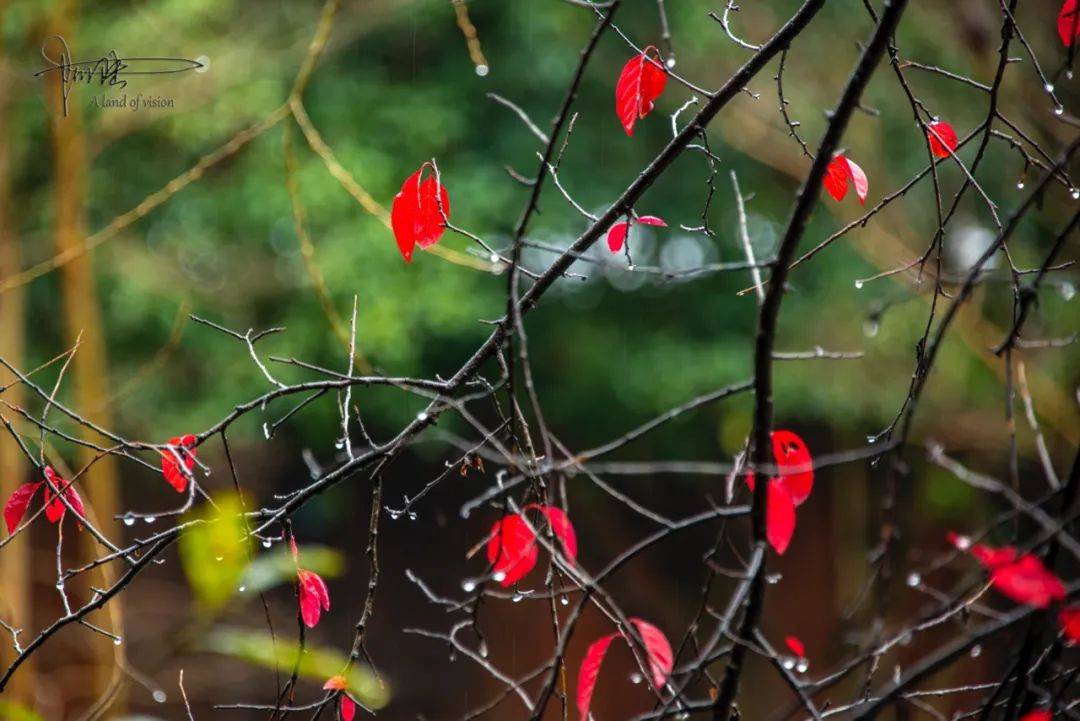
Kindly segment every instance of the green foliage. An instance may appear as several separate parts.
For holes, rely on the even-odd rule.
[[[206,613],[211,613],[221,608],[237,590],[249,561],[250,543],[243,517],[241,504],[235,496],[222,496],[216,502],[218,508],[205,510],[191,520],[195,525],[180,536],[180,556],[185,573],[201,610]]]
[[[288,549],[283,545],[279,545],[275,550],[259,554],[247,566],[243,574],[242,584],[247,592],[258,593],[269,589],[283,582],[294,582],[296,578],[296,563]],[[299,566],[316,573],[325,578],[341,577],[345,569],[345,556],[339,551],[327,546],[299,546]]]
[[[218,628],[208,634],[202,643],[206,650],[235,657],[251,664],[286,673],[290,672],[299,659],[298,674],[302,677],[320,684],[332,676],[343,674],[348,682],[349,691],[366,706],[375,709],[385,706],[389,699],[390,691],[384,682],[373,674],[368,668],[354,664],[348,673],[342,673],[348,659],[344,654],[324,648],[305,646],[302,650],[296,642],[280,636],[273,638],[267,633],[231,628]]]

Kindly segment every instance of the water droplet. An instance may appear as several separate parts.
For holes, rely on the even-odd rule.
[[[63,590],[64,588],[64,581],[62,580],[58,580],[55,585],[55,587],[59,590]]]
[[[478,650],[479,654],[482,658],[487,658],[488,654],[488,647],[486,641],[482,640],[480,643]]]
[[[981,645],[975,644],[970,650],[970,656],[973,658],[980,657],[982,650]]]
[[[1073,72],[1071,69],[1066,72],[1066,78],[1070,80],[1073,79]]]
[[[1071,300],[1076,294],[1076,287],[1071,283],[1066,282],[1061,284],[1059,290],[1062,297],[1065,301]]]
[[[494,573],[492,577],[494,581],[501,583],[506,577],[505,572],[500,571],[495,573]]]
[[[902,673],[901,666],[898,664],[894,666],[893,674],[893,678],[894,684],[899,685],[901,681],[902,677]]]
[[[489,262],[493,265],[497,265],[500,260],[499,256],[495,253],[491,253],[489,257]]]
[[[123,520],[124,525],[129,526],[129,527],[134,525],[135,521],[136,520],[132,517],[127,516],[129,517],[124,517]]]
[[[480,77],[486,77],[489,73],[489,67],[485,64],[478,64],[475,69],[476,75]]]
[[[782,662],[783,668],[787,670],[792,670],[795,668],[796,662],[794,658],[789,657],[785,657]]]
[[[955,543],[956,548],[962,551],[965,551],[969,549],[971,545],[971,539],[967,536],[960,535],[962,536],[957,536],[954,543]]]
[[[511,599],[513,603],[519,603],[524,597],[523,595],[519,593],[515,593],[512,597],[512,599]]]
[[[422,411],[422,412],[418,413],[417,417],[417,421],[421,422],[422,423],[428,420],[428,413]]]
[[[265,421],[262,426],[264,436],[268,441],[271,437],[271,433],[270,426]]]
[[[210,68],[211,60],[206,54],[198,56],[194,61],[200,65],[195,68],[195,72],[200,73],[206,73]]]
[[[476,585],[475,581],[471,580],[467,580],[461,583],[463,590],[467,593],[471,593],[476,589]]]
[[[215,559],[215,561],[220,562],[222,561],[224,557],[222,556],[216,556]]]
[[[337,439],[334,444],[336,449],[339,450],[343,449],[345,444],[343,440],[341,439]]]
[[[637,685],[643,681],[643,677],[640,673],[634,672],[629,675],[629,679],[632,684]]]
[[[1072,188],[1070,192],[1071,196],[1074,200],[1080,199],[1080,189],[1074,188]]]
[[[118,637],[115,637],[113,641],[114,645],[119,646],[122,644],[122,639]]]
[[[864,281],[860,279],[856,279],[854,283],[854,287],[857,289],[862,289],[864,285]]]
[[[1054,109],[1054,114],[1058,116],[1064,115],[1063,114],[1064,110],[1063,106],[1058,105]]]
[[[800,673],[807,673],[809,665],[807,659],[803,658],[798,661],[796,665],[796,671]]]
[[[1055,88],[1053,84],[1052,84],[1048,82],[1044,85],[1044,88],[1045,92],[1049,93],[1053,93]]]
[[[665,62],[665,64],[669,69],[673,69],[676,65],[676,60],[673,56],[668,58]]]
[[[152,694],[154,701],[160,704],[167,702],[167,695],[162,689],[157,689]]]
[[[918,587],[921,583],[921,578],[920,574],[916,572],[913,572],[908,575],[907,580],[907,585],[910,587]]]
[[[867,443],[872,444],[876,443],[877,439],[877,435],[867,435],[866,438]]]
[[[238,592],[243,593],[246,591],[246,586],[244,585],[240,585],[238,588]]]
[[[263,539],[262,544],[263,547],[268,549],[272,546],[272,542],[271,539],[267,538],[268,539]]]
[[[906,646],[910,645],[913,640],[913,635],[910,633],[904,633],[901,637],[899,641],[901,645]]]
[[[566,597],[565,595],[560,597],[559,601],[561,605],[566,606],[569,604],[569,600],[567,596]]]
[[[413,521],[417,520],[417,513],[413,511],[409,511],[408,514],[408,519]]]
[[[156,522],[156,517],[152,516],[148,516],[143,519],[145,523],[150,524],[152,524]]]
[[[869,338],[877,337],[880,329],[880,324],[875,320],[869,320],[864,323],[863,328],[864,335]]]
[[[401,512],[397,510],[391,509],[387,509],[387,513],[391,520],[397,520],[401,516]]]
[[[767,574],[766,579],[767,583],[773,585],[777,584],[782,578],[782,574],[777,573],[775,574]]]

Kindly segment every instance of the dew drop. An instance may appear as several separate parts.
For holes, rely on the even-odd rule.
[[[634,672],[629,675],[629,679],[632,684],[637,685],[643,681],[643,677],[640,673]]]
[[[1054,114],[1058,116],[1064,115],[1063,114],[1064,110],[1063,106],[1058,105],[1054,109]]]
[[[343,440],[341,439],[337,439],[334,444],[336,449],[339,450],[343,449],[345,444]]]
[[[773,585],[777,584],[782,578],[782,574],[777,573],[775,574],[767,574],[766,579],[767,583]]]
[[[670,57],[665,61],[665,64],[669,69],[673,69],[676,65],[676,61],[675,57]]]
[[[467,593],[471,593],[476,589],[476,585],[475,581],[471,580],[467,580],[461,583],[463,590]]]
[[[1071,197],[1075,200],[1080,199],[1080,189],[1074,188],[1072,188],[1070,192]]]
[[[1066,78],[1070,80],[1073,79],[1073,72],[1071,69],[1066,72]]]
[[[1071,283],[1066,282],[1061,284],[1059,291],[1062,297],[1066,301],[1071,300],[1076,294],[1076,287]]]
[[[480,77],[484,77],[488,75],[490,71],[489,67],[485,64],[478,64],[475,69],[476,75]]]
[[[969,549],[971,545],[971,539],[967,536],[960,535],[956,537],[954,544],[956,548],[962,551],[965,551]]]
[[[119,646],[122,644],[122,639],[118,637],[113,640],[114,645]]]
[[[488,658],[488,647],[486,641],[481,640],[478,650],[479,654],[482,658]]]
[[[268,441],[271,437],[271,432],[268,423],[264,422],[262,426],[264,436]]]
[[[168,697],[166,693],[162,689],[157,689],[152,694],[154,701],[160,704],[166,703]]]
[[[804,658],[798,661],[796,665],[796,671],[800,673],[806,673],[809,667],[808,660]]]
[[[787,670],[794,670],[796,663],[795,659],[789,657],[785,657],[782,662],[783,668]]]
[[[976,644],[971,648],[969,653],[972,658],[976,658],[980,656],[982,651],[981,645]]]
[[[387,509],[388,516],[392,520],[397,520],[401,516],[401,512],[397,510],[391,509]]]
[[[910,633],[906,633],[902,635],[899,641],[901,645],[906,646],[910,645],[913,640],[913,635]]]
[[[498,255],[492,252],[489,257],[489,261],[492,265],[496,265],[499,263],[500,259]]]
[[[877,439],[877,435],[869,435],[865,437],[868,444],[872,444],[876,443]]]
[[[501,583],[501,582],[505,580],[506,576],[505,572],[500,571],[495,573],[494,573],[492,577],[494,581]]]
[[[224,557],[222,556],[216,556],[215,559],[215,561],[220,562],[222,561]]]
[[[156,522],[156,517],[152,516],[148,516],[143,519],[145,523],[150,524],[152,524]]]
[[[1044,86],[1044,88],[1045,92],[1049,93],[1053,93],[1055,88],[1054,89],[1054,85],[1048,82]]]
[[[566,597],[565,595],[560,597],[559,601],[561,605],[566,606],[569,604],[569,600],[567,596]]]
[[[422,411],[422,412],[418,413],[417,417],[417,421],[421,422],[422,423],[428,420],[428,413]]]
[[[272,542],[271,540],[267,538],[268,539],[263,539],[262,544],[263,547],[268,549],[272,546]]]
[[[238,592],[240,593],[244,593],[246,590],[246,586],[242,585],[241,584],[238,588]]]
[[[864,285],[864,281],[860,279],[856,279],[854,283],[854,287],[857,289],[862,289]]]
[[[634,271],[636,268],[634,264],[632,263],[631,262],[628,266],[628,271]]]
[[[519,593],[515,593],[512,597],[512,599],[511,599],[513,603],[519,603],[524,597],[523,595]]]
[[[411,520],[415,521],[418,517],[417,513],[413,511],[409,511],[408,514],[408,519]]]
[[[134,525],[135,521],[135,519],[131,517],[124,517],[123,520],[124,525],[129,526],[129,527]]]
[[[919,573],[913,572],[908,575],[907,580],[907,585],[913,588],[918,587],[921,583],[921,577]]]
[[[880,329],[880,325],[877,321],[869,320],[864,323],[863,330],[865,336],[869,338],[877,337]]]

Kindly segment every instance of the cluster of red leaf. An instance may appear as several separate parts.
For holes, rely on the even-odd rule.
[[[68,481],[59,476],[50,466],[46,466],[42,471],[47,481],[29,482],[18,487],[6,501],[3,512],[5,521],[9,535],[13,533],[20,523],[32,498],[40,487],[45,486],[43,501],[45,514],[48,521],[55,524],[62,520],[67,510],[64,500],[81,517],[85,517],[85,511],[81,498],[76,490],[72,481]],[[56,488],[57,494],[53,492],[52,488]]]
[[[647,215],[634,218],[628,221],[624,221],[618,222],[612,225],[607,234],[607,242],[610,252],[617,253],[622,249],[626,240],[631,224],[634,223],[653,226],[667,227],[667,223],[663,219],[656,216]]]
[[[956,133],[952,126],[948,123],[943,121],[936,121],[927,125],[927,136],[933,156],[940,158],[946,158],[958,147],[958,138]]]
[[[340,675],[336,675],[326,680],[322,690],[333,691],[338,694],[338,702],[340,718],[344,721],[351,721],[354,717],[356,709],[356,705],[352,698],[348,695],[348,683],[346,678]]]
[[[294,537],[290,536],[289,541],[294,563],[297,568],[297,594],[301,619],[308,628],[314,628],[319,621],[323,611],[330,611],[330,602],[328,588],[324,580],[316,573],[299,567],[298,550]]]
[[[827,167],[823,182],[825,189],[835,200],[840,201],[845,197],[848,191],[850,181],[854,188],[860,203],[864,205],[868,190],[868,179],[862,168],[841,153],[833,157]]]
[[[766,530],[768,542],[782,556],[788,547],[796,526],[796,508],[807,500],[813,488],[813,460],[806,445],[798,435],[788,430],[776,430],[771,435],[774,459],[779,475],[769,479],[767,490],[766,515]],[[755,486],[755,475],[751,472],[746,475],[746,483],[753,492]]]
[[[410,262],[416,245],[426,248],[436,244],[443,234],[450,215],[450,205],[447,190],[442,184],[432,163],[426,161],[417,171],[406,179],[393,201],[391,212],[391,225],[399,249],[406,262]],[[425,180],[420,180],[426,168],[432,172]]]
[[[1014,546],[992,547],[981,543],[973,544],[966,537],[950,532],[947,539],[958,549],[968,551],[989,573],[992,587],[1014,601],[1043,610],[1065,600],[1065,586],[1061,579],[1047,567],[1039,557],[1030,553],[1020,553]],[[1058,618],[1067,639],[1070,643],[1080,642],[1080,605],[1061,609]]]
[[[197,437],[191,434],[172,438],[161,452],[162,460],[161,465],[164,478],[178,493],[186,492],[195,464]]]
[[[630,620],[646,650],[651,682],[659,693],[664,687],[673,667],[674,658],[671,646],[663,632],[653,625],[639,618],[631,618]],[[587,721],[592,698],[602,664],[611,643],[618,636],[626,636],[621,632],[614,632],[594,641],[588,648],[578,672],[576,703],[582,720]]]
[[[494,524],[487,542],[487,558],[496,581],[505,587],[515,584],[527,575],[535,566],[538,554],[536,538],[531,526],[523,514],[508,514]],[[553,534],[559,541],[567,558],[573,563],[577,555],[577,542],[574,528],[566,514],[560,509],[554,506],[538,504],[528,504],[522,510],[524,514],[533,509],[539,511],[546,520]]]

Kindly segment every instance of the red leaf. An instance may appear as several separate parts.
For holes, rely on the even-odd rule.
[[[1065,0],[1058,15],[1057,23],[1058,35],[1065,47],[1070,47],[1077,36],[1080,35],[1080,18],[1077,17],[1077,0]]]
[[[534,504],[545,515],[555,537],[561,542],[566,556],[572,561],[576,560],[578,547],[575,530],[567,515],[559,508],[555,506]]]
[[[587,721],[593,693],[595,688],[602,663],[612,641],[618,634],[612,633],[601,638],[591,644],[588,648],[579,670],[577,682],[576,704],[582,720]]]
[[[165,479],[177,492],[182,493],[186,491],[190,475],[194,468],[196,452],[195,450],[196,438],[192,433],[184,436],[172,438],[162,452],[162,472]]]
[[[1080,605],[1075,605],[1063,609],[1059,614],[1058,620],[1064,632],[1065,638],[1070,645],[1074,645],[1080,643]]]
[[[629,225],[628,221],[622,221],[612,225],[607,234],[607,243],[610,251],[618,253],[622,248],[628,233]]]
[[[536,563],[538,551],[532,531],[521,516],[517,514],[510,514],[494,523],[487,546],[487,556],[497,580],[505,587],[511,586],[529,573]]]
[[[1052,715],[1051,711],[1044,709],[1036,709],[1028,712],[1021,717],[1020,721],[1051,721]]]
[[[771,436],[775,462],[779,470],[780,480],[789,492],[796,507],[800,505],[809,497],[812,490],[814,475],[812,465],[812,458],[806,445],[799,436],[789,430],[775,430]]]
[[[421,176],[426,168],[431,168],[431,163],[424,163],[417,171],[406,179],[394,199],[391,211],[391,225],[400,251],[406,262],[411,262],[413,252],[417,243],[422,249],[437,243],[445,231],[445,224],[451,211],[447,190],[436,178],[434,173],[421,183]]]
[[[991,572],[991,582],[997,590],[1015,601],[1038,608],[1046,608],[1054,601],[1064,600],[1065,590],[1062,581],[1045,567],[1039,557],[1026,553],[1014,562],[999,566]]]
[[[932,152],[934,156],[941,158],[949,157],[951,151],[955,151],[958,144],[958,138],[953,128],[949,123],[942,121],[938,121],[929,124],[927,135]]]
[[[344,676],[336,675],[331,677],[324,683],[323,690],[327,690],[342,691],[347,689],[348,685],[347,679]]]
[[[769,479],[768,487],[766,513],[766,533],[768,541],[778,554],[783,555],[787,548],[793,535],[796,523],[795,504],[789,491],[777,478]]]
[[[868,191],[868,178],[860,167],[840,153],[832,159],[827,167],[823,182],[826,190],[835,200],[840,201],[846,196],[848,189],[848,182],[851,181],[855,188],[856,194],[860,202],[864,204]]]
[[[298,569],[299,591],[299,603],[302,621],[308,628],[314,628],[320,619],[322,610],[329,611],[330,601],[327,586],[318,574],[304,569]]]
[[[343,721],[352,721],[355,715],[356,707],[355,703],[348,695],[342,694],[339,701],[340,707],[340,714]]]
[[[628,222],[624,221],[613,224],[609,230],[607,236],[607,242],[609,249],[613,252],[619,252],[622,248],[625,242],[631,223],[654,226],[667,227],[667,223],[662,219],[656,216],[641,216]]]
[[[658,50],[653,46],[647,46],[641,54],[630,59],[623,68],[616,85],[615,96],[615,107],[617,115],[628,136],[632,136],[635,123],[638,119],[643,118],[653,109],[654,102],[664,89],[667,81],[667,73]],[[648,57],[651,50],[656,54],[656,59]]]
[[[995,548],[982,544],[974,544],[970,549],[971,554],[986,568],[991,570],[1004,565],[1012,563],[1016,560],[1018,554],[1016,548],[1011,546],[1007,546],[999,548]]]
[[[74,487],[73,482],[62,479],[51,467],[47,467],[43,470],[47,478],[63,495],[79,516],[85,517],[85,511],[80,497]],[[66,513],[67,507],[58,495],[54,495],[50,487],[46,484],[44,495],[45,514],[48,521],[52,523],[57,523],[61,521]]]
[[[41,482],[33,482],[21,485],[14,491],[5,503],[3,513],[9,535],[18,527],[34,494],[42,484]]]
[[[785,637],[785,643],[788,647],[797,657],[802,658],[806,657],[804,644],[798,637],[791,635]]]
[[[650,669],[653,684],[657,691],[662,690],[673,667],[673,653],[669,642],[663,632],[651,624],[639,618],[631,618],[630,622],[635,626],[647,650]]]

